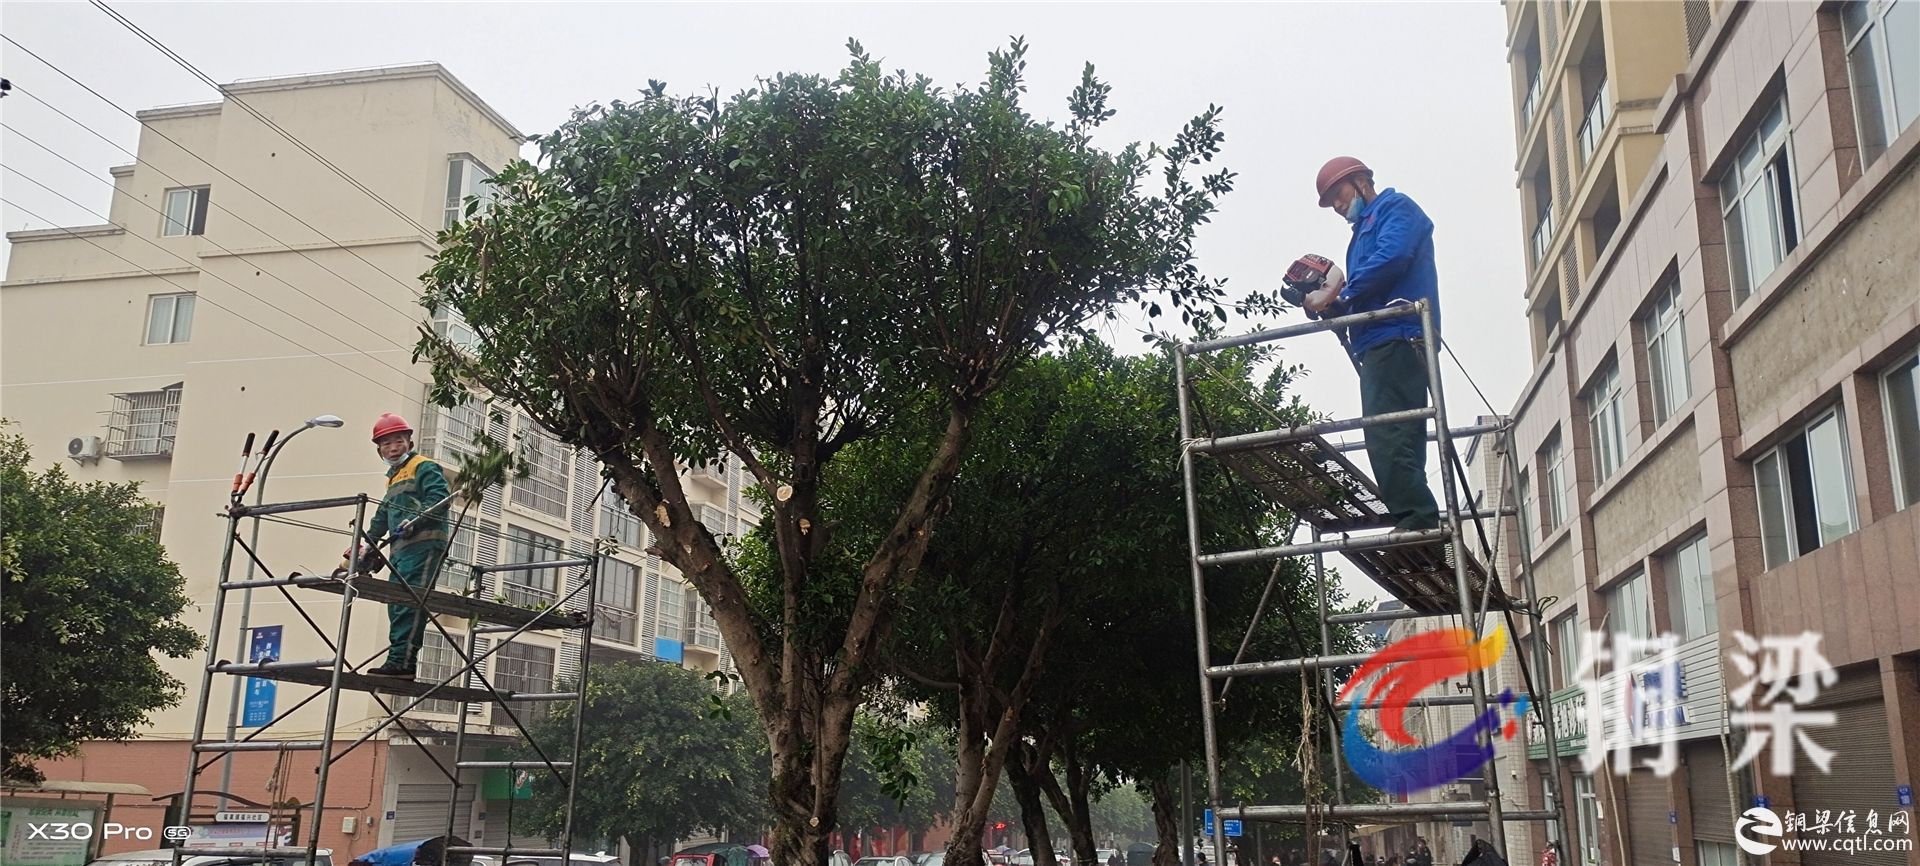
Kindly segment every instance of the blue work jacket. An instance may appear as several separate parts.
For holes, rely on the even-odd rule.
[[[1428,299],[1433,307],[1436,330],[1441,326],[1432,221],[1411,198],[1389,187],[1364,206],[1346,253],[1346,283],[1338,298],[1339,309],[1329,313],[1352,314],[1379,310],[1394,304]],[[1416,315],[1359,325],[1348,329],[1349,351],[1357,361],[1367,350],[1391,340],[1419,338],[1422,322]]]

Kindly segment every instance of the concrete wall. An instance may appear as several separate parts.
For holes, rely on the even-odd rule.
[[[1666,440],[1630,475],[1614,486],[1605,500],[1595,505],[1591,511],[1597,560],[1604,566],[1632,553],[1645,540],[1686,516],[1700,497],[1698,451],[1689,428]]]

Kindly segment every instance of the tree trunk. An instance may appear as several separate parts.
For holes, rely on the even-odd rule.
[[[1177,795],[1168,779],[1160,778],[1150,782],[1147,792],[1153,814],[1158,842],[1153,857],[1153,866],[1179,866],[1181,859]]]
[[[1038,782],[1021,755],[1016,755],[1006,764],[1006,771],[1011,788],[1020,807],[1022,822],[1026,832],[1029,850],[1034,866],[1053,866],[1057,863]]]
[[[1089,799],[1089,789],[1092,779],[1070,737],[1061,746],[1066,779],[1067,794],[1070,810],[1062,815],[1071,836],[1078,866],[1104,866],[1097,862],[1097,846],[1093,831]]]

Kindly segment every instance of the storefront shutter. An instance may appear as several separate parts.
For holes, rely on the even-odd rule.
[[[1863,832],[1868,812],[1877,810],[1883,823],[1889,813],[1902,810],[1897,800],[1889,732],[1877,669],[1870,668],[1848,674],[1832,687],[1823,690],[1818,699],[1801,707],[1805,710],[1833,711],[1836,717],[1833,726],[1803,728],[1817,744],[1835,753],[1825,774],[1800,753],[1792,779],[1793,811],[1811,816],[1828,809],[1835,818],[1850,810],[1855,813],[1856,833]],[[1825,852],[1806,851],[1801,854],[1801,866],[1905,866],[1906,853],[1885,851]],[[1837,831],[1825,834],[1829,839],[1844,836]],[[1807,833],[1806,838],[1821,838],[1820,834]]]
[[[393,845],[440,836],[446,833],[447,809],[450,786],[444,782],[426,783],[401,783],[398,790],[391,836]],[[469,784],[461,786],[455,814],[454,835],[470,839],[468,834],[476,785]]]
[[[1689,743],[1683,753],[1688,779],[1688,791],[1693,832],[1694,837],[1699,840],[1733,843],[1734,802],[1730,793],[1726,755],[1718,738],[1709,738]]]
[[[1632,866],[1668,866],[1672,865],[1673,834],[1669,819],[1671,804],[1668,788],[1669,780],[1660,778],[1650,769],[1638,768],[1632,771],[1627,781],[1628,833]]]

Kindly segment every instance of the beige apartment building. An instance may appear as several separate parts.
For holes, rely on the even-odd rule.
[[[423,452],[448,460],[470,447],[476,430],[519,441],[532,473],[459,509],[464,517],[441,588],[465,586],[465,564],[541,561],[590,550],[596,538],[612,538],[619,549],[600,577],[592,663],[668,659],[702,671],[732,667],[709,612],[672,568],[645,554],[645,530],[602,485],[597,467],[508,407],[475,396],[450,412],[423,404],[430,371],[409,358],[422,324],[456,340],[471,338],[455,315],[428,316],[416,300],[438,230],[461,217],[465,198],[486,195],[486,178],[518,155],[525,136],[445,69],[429,64],[240,82],[221,101],[142,111],[137,159],[105,169],[115,193],[99,224],[8,233],[11,256],[0,301],[0,411],[29,440],[39,466],[60,462],[80,481],[137,481],[156,506],[154,529],[187,579],[190,624],[209,628],[233,469],[245,433],[292,432],[311,417],[337,415],[344,428],[313,427],[286,444],[264,484],[269,502],[381,493],[385,473],[367,438],[375,416],[393,410],[415,422]],[[390,727],[335,766],[321,838],[339,863],[382,844],[441,833],[450,789],[432,759],[448,760],[458,704],[433,700],[408,716],[425,749]],[[50,778],[143,784],[158,796],[182,790],[203,658],[161,660],[188,688],[185,702],[152,716],[136,742],[91,744],[81,757],[45,767]],[[291,515],[317,528],[267,523],[260,535],[261,560],[272,575],[328,572],[341,560],[349,510]],[[541,693],[579,674],[580,642],[574,633],[523,636],[491,662],[496,686]],[[282,658],[325,658],[331,654],[303,614],[330,631],[338,617],[339,596],[297,589],[298,605],[269,589],[254,593],[249,624],[283,628]],[[256,802],[312,799],[315,752],[238,754],[229,792]],[[504,845],[512,802],[523,795],[501,770],[468,770],[456,832],[477,844]],[[704,524],[732,535],[758,520],[735,469],[690,470]],[[549,571],[521,572],[485,590],[521,604],[551,601],[583,578]],[[347,655],[357,663],[386,646],[383,607],[362,602],[354,611]],[[341,694],[339,737],[353,739],[387,715],[365,692]],[[269,736],[312,739],[322,728],[323,699],[272,726]],[[484,745],[511,741],[498,711],[472,705],[464,709]],[[207,730],[221,737],[239,677],[220,676],[215,682]],[[454,653],[431,631],[420,674],[451,674]],[[123,801],[113,820],[157,827],[163,805]],[[232,603],[219,637],[221,658],[245,658]],[[258,118],[267,117],[353,179],[351,183]],[[286,709],[312,690],[281,682],[277,709]],[[218,767],[197,783],[218,790]],[[459,636],[465,620],[441,620]]]
[[[1554,660],[1552,716],[1560,734],[1571,837],[1565,864],[1721,866],[1743,862],[1920,866],[1887,816],[1913,812],[1911,788],[1920,782],[1920,391],[1914,351],[1920,342],[1920,3],[1910,1],[1628,2],[1549,0],[1507,3],[1534,371],[1513,408],[1521,501],[1508,570],[1526,560],[1537,576]],[[1795,772],[1772,774],[1769,750],[1745,769],[1730,769],[1754,739],[1776,733],[1740,717],[1743,684],[1775,675],[1743,669],[1749,654],[1737,635],[1794,637],[1810,631],[1835,669],[1796,709],[1831,715],[1833,723],[1798,729],[1833,757],[1825,773],[1793,735],[1773,736],[1765,748],[1796,748]],[[1735,841],[1736,815],[1757,804],[1781,813],[1855,815],[1849,831],[1876,846],[1860,851],[1742,853]],[[1674,635],[1680,683],[1657,708],[1638,703],[1662,674],[1631,658],[1581,658],[1582,634]],[[1677,739],[1678,765],[1667,776],[1643,765],[1661,739]],[[1589,774],[1577,757],[1589,743],[1627,747]],[[1530,798],[1539,807],[1546,746],[1535,737]]]

